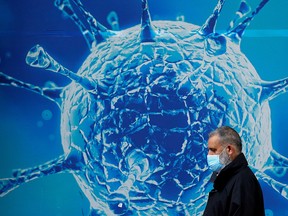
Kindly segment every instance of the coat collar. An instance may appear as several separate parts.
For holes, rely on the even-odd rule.
[[[248,163],[243,153],[240,153],[234,160],[220,171],[216,178],[214,182],[214,189],[217,190],[222,190],[230,179],[242,169],[247,167],[248,165]]]

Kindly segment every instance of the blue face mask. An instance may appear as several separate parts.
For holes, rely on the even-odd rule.
[[[207,155],[207,160],[209,169],[216,172],[220,171],[224,166],[228,165],[231,161],[229,157],[229,156],[226,151],[226,146],[219,155]]]
[[[211,169],[211,170],[216,172],[220,171],[220,170],[223,166],[224,165],[220,163],[219,155],[207,155],[207,160],[209,169]]]

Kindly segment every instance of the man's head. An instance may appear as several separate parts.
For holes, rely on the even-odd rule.
[[[226,126],[222,126],[213,131],[209,134],[208,145],[208,155],[218,155],[219,157],[220,163],[224,166],[228,165],[228,164],[236,158],[242,151],[242,144],[241,139],[239,135],[235,130],[230,127]],[[213,157],[208,157],[211,158]]]

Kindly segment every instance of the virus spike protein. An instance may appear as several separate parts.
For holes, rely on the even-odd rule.
[[[117,34],[113,31],[109,30],[104,26],[97,21],[90,13],[85,10],[83,5],[80,0],[73,0],[73,1],[78,8],[82,13],[85,18],[86,18],[87,22],[89,25],[93,35],[97,43],[102,43],[100,42],[104,41],[111,36]],[[97,45],[94,42],[93,46]]]
[[[61,65],[52,58],[41,46],[37,45],[32,48],[31,48],[26,57],[26,63],[31,66],[33,67],[42,68],[50,71],[59,73],[69,78],[79,84],[84,88],[87,90],[92,91],[96,89],[96,85],[92,80],[85,77],[80,76],[72,72]]]
[[[91,49],[95,46],[96,42],[95,38],[93,38],[92,34],[85,26],[78,17],[76,13],[74,11],[72,5],[71,5],[69,0],[55,0],[54,5],[60,10],[66,14],[69,18],[73,20],[76,25],[77,25],[85,39],[87,44],[89,45],[87,46]]]
[[[271,82],[263,82],[260,84],[262,89],[261,94],[260,102],[261,101],[268,100],[271,100],[281,94],[287,92],[288,88],[288,76],[287,78]]]
[[[215,28],[217,21],[218,18],[225,2],[225,0],[218,0],[218,2],[212,14],[206,21],[199,31],[202,35],[206,36],[210,34],[215,32]]]
[[[21,88],[34,92],[43,96],[54,102],[56,102],[59,107],[62,101],[62,100],[60,96],[61,93],[63,88],[60,87],[44,88],[27,83],[23,82],[19,80],[9,76],[1,72],[0,73],[0,85],[12,86],[14,87]]]
[[[242,0],[244,1],[241,1],[239,8],[235,15],[237,16],[230,22],[229,27],[227,30],[227,32],[231,31],[235,26],[236,23],[243,17],[251,11],[251,7],[246,2],[246,0]]]
[[[269,0],[262,0],[260,4],[258,6],[252,13],[249,17],[248,17],[236,27],[232,30],[229,32],[227,32],[228,36],[229,34],[231,38],[232,36],[230,35],[235,35],[237,36],[233,36],[240,41],[239,39],[243,37],[242,36],[245,30],[249,25],[254,18],[260,11],[265,5]]]
[[[41,165],[35,167],[24,169],[20,169],[13,172],[13,177],[6,179],[0,179],[0,197],[2,197],[8,193],[15,189],[20,185],[29,181],[53,174],[67,172],[73,173],[79,171],[83,171],[83,162],[84,160],[81,151],[76,150],[75,148],[71,148],[70,152],[55,159],[47,162]]]
[[[25,169],[18,170],[13,173],[14,177],[15,178],[0,179],[0,197],[2,197],[8,193],[12,191],[22,184],[38,178],[53,174],[58,173],[64,172],[68,168],[64,166],[63,167],[64,161],[65,156],[62,156],[58,158],[36,167]]]
[[[142,0],[142,11],[141,28],[141,33],[140,38],[141,36],[141,42],[153,42],[156,34],[154,29],[152,25],[151,18],[148,6],[148,4],[147,0]]]

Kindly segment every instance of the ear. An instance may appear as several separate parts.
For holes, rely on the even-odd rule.
[[[238,154],[238,152],[235,145],[229,144],[227,146],[227,153],[230,159],[233,160],[235,159]]]
[[[234,154],[235,154],[236,150],[234,146],[230,144],[228,144],[226,148],[227,150],[228,155],[230,156]]]

